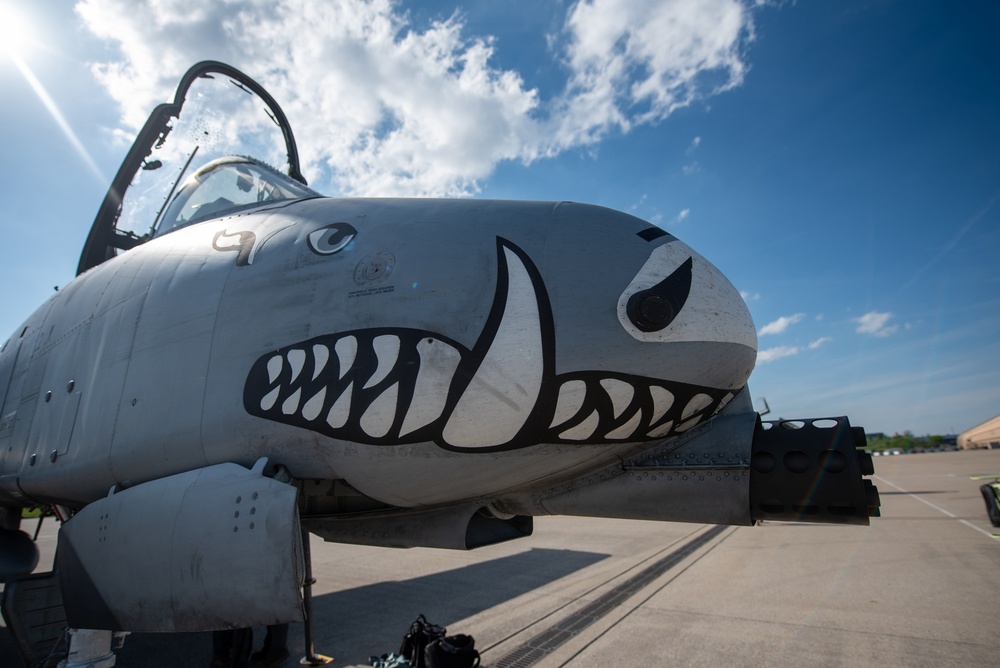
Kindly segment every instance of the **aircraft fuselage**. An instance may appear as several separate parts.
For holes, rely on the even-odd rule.
[[[600,468],[637,445],[675,435],[711,417],[742,388],[754,364],[754,328],[740,296],[714,267],[677,239],[633,217],[604,208],[570,203],[319,198],[215,219],[163,236],[87,271],[51,298],[6,344],[0,366],[13,377],[3,406],[2,495],[79,506],[105,495],[112,484],[127,486],[225,461],[251,464],[262,455],[284,464],[296,478],[341,479],[384,503],[407,507],[502,495],[504,491]],[[673,287],[679,307],[668,324],[650,333],[636,327],[627,311],[629,294],[649,288],[679,271],[688,283]]]

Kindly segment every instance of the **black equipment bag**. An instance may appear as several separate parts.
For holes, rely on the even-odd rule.
[[[470,635],[458,634],[437,639],[430,642],[425,649],[425,668],[477,668],[480,664],[480,655],[474,647],[474,640]]]
[[[422,613],[411,625],[409,633],[404,638],[400,647],[399,654],[405,657],[414,668],[427,668],[425,661],[425,650],[430,643],[445,637],[446,628],[428,622]]]

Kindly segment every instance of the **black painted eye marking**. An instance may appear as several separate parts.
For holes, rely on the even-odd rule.
[[[342,222],[338,222],[320,228],[308,234],[308,243],[311,250],[317,254],[325,256],[334,254],[344,249],[357,236],[357,231],[352,225]]]
[[[668,236],[668,232],[658,227],[650,227],[640,231],[636,235],[648,242],[650,242],[656,239],[664,236]]]
[[[670,324],[683,307],[689,295],[692,278],[693,259],[689,257],[680,267],[656,285],[633,294],[628,300],[626,307],[626,314],[635,327],[643,332],[653,332],[662,330]]]

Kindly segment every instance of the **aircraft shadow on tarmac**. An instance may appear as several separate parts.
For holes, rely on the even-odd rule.
[[[454,624],[595,564],[610,555],[583,551],[534,548],[523,552],[410,579],[390,579],[355,588],[317,596],[313,598],[314,642],[317,652],[336,656],[333,666],[365,664],[368,656],[397,650],[401,640],[418,614],[424,614],[429,621],[448,627],[449,633],[469,631]],[[131,634],[118,654],[117,665],[127,668],[170,666],[206,666],[211,656],[211,633],[182,633],[178,634]],[[18,656],[11,635],[4,630],[0,635],[0,665],[19,665]],[[288,635],[292,657],[285,664],[295,666],[304,649],[302,624],[293,624]],[[316,574],[321,581],[329,582],[337,577],[328,564]],[[502,639],[477,637],[477,647],[485,647]],[[254,648],[258,648],[263,640],[263,629],[255,629]],[[387,578],[400,577],[404,573],[386,573]]]
[[[415,614],[422,612],[430,619],[443,625],[471,616],[597,563],[611,555],[573,550],[533,548],[524,552],[411,579],[389,580],[315,597],[312,604],[317,618],[341,614],[345,609],[353,611],[355,617],[369,608],[381,622],[388,602],[395,608],[404,608],[407,627]]]

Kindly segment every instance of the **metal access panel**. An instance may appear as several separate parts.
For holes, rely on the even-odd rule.
[[[298,621],[303,618],[301,590],[304,568],[295,487],[263,476],[266,459],[261,459],[252,470],[230,463],[211,466],[138,485],[89,504],[60,528],[57,562],[69,623],[71,627],[136,632],[186,632],[248,627]]]

